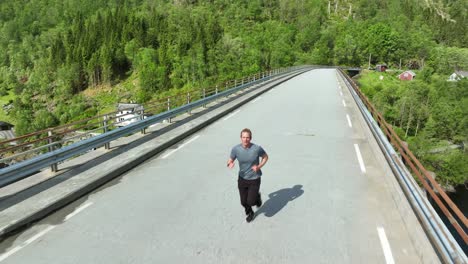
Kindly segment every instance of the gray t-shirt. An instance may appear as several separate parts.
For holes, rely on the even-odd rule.
[[[259,158],[265,155],[266,153],[262,147],[258,145],[251,143],[250,148],[244,148],[241,143],[233,147],[231,151],[230,158],[234,160],[237,159],[239,163],[239,177],[248,180],[254,180],[259,178],[262,174],[261,169],[256,172],[252,171],[252,165],[259,165]]]

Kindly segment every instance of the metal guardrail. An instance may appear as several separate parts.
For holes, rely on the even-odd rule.
[[[0,142],[0,163],[6,163],[7,165],[29,159],[36,155],[51,151],[55,148],[70,144],[90,136],[94,132],[98,133],[101,128],[102,134],[116,127],[125,125],[124,122],[132,122],[142,119],[149,114],[152,115],[174,108],[228,89],[246,83],[250,83],[263,78],[278,74],[287,69],[276,70],[260,73],[237,80],[227,81],[214,87],[206,89],[194,89],[189,91],[185,91],[159,100],[146,103],[144,107],[139,109],[132,107],[80,120],[67,124],[56,127],[49,128],[11,139]],[[130,112],[123,115],[122,112]],[[123,120],[117,122],[117,118]]]
[[[10,159],[35,152],[40,151],[46,151],[46,152],[9,166],[0,170],[0,188],[51,165],[52,171],[57,171],[57,163],[79,155],[91,149],[105,146],[108,150],[110,142],[124,136],[140,131],[144,133],[146,128],[153,124],[167,120],[184,113],[190,113],[191,109],[203,106],[220,98],[225,97],[259,83],[264,82],[276,77],[281,77],[287,74],[299,71],[307,67],[290,67],[292,68],[280,69],[265,73],[258,74],[239,81],[235,80],[226,83],[223,92],[218,86],[210,90],[198,90],[198,95],[193,97],[194,93],[184,93],[183,96],[175,96],[166,98],[162,101],[156,102],[150,102],[145,110],[151,109],[161,112],[157,114],[146,118],[143,117],[143,111],[132,117],[139,120],[122,127],[115,128],[116,122],[111,123],[111,117],[118,112],[113,112],[82,120],[69,124],[36,132],[14,139],[0,142],[0,146],[10,142],[29,139],[15,146],[11,146],[5,149],[0,150],[0,153],[17,149],[22,150],[9,157]],[[92,128],[81,135],[65,137],[72,132],[76,133],[77,129],[71,128],[78,125],[79,129],[88,128]],[[74,137],[84,136],[89,138],[64,146],[61,145]],[[88,137],[89,134],[101,129],[103,133],[92,137]],[[44,141],[48,143],[36,147],[32,147],[33,145]],[[171,109],[171,102],[174,106],[177,102],[181,106]],[[104,121],[93,121],[93,120],[104,118]],[[63,137],[58,140],[53,140],[58,137]],[[46,137],[39,137],[46,133]],[[125,116],[124,114],[117,117]],[[113,129],[109,128],[113,125]],[[199,100],[194,101],[194,98]]]
[[[339,70],[340,75],[345,82],[352,95],[383,151],[386,158],[396,175],[401,187],[405,192],[410,203],[437,250],[439,255],[445,263],[468,263],[467,257],[427,199],[420,193],[418,185],[409,171],[409,169],[417,176],[427,193],[436,202],[462,239],[467,243],[468,238],[464,230],[468,228],[467,219],[454,203],[450,199],[435,180],[430,176],[422,165],[389,125],[361,91],[355,82],[341,70]],[[458,218],[454,217],[445,205],[448,204],[450,208]],[[433,190],[436,189],[442,197],[443,203]]]

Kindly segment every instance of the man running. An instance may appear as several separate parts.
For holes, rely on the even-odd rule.
[[[242,142],[232,148],[229,160],[227,162],[227,166],[232,169],[234,166],[234,162],[237,158],[239,165],[238,186],[241,204],[245,209],[246,216],[246,221],[251,222],[254,217],[252,206],[260,207],[262,204],[261,196],[259,192],[262,172],[261,168],[265,165],[268,160],[268,155],[262,147],[251,142],[252,137],[252,133],[250,129],[246,128],[241,131],[240,137]],[[261,160],[259,163],[259,157]]]

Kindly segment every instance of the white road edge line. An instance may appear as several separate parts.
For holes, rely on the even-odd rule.
[[[1,255],[0,256],[0,262],[1,262],[10,256],[14,254],[18,251],[22,249],[22,247],[21,246],[17,246],[15,247],[9,251],[6,252]]]
[[[38,239],[44,235],[48,232],[55,228],[55,226],[48,226],[47,228],[41,231],[32,237],[27,240],[19,246],[16,246],[12,249],[1,255],[0,256],[0,262],[4,260],[17,252],[33,242]]]
[[[340,92],[340,96],[343,96],[343,94],[341,90]]]
[[[251,102],[253,103],[261,99],[261,97],[258,97]]]
[[[241,111],[239,110],[236,111],[230,114],[222,120],[225,120],[223,121],[227,120],[239,112]]]
[[[80,212],[82,211],[93,204],[92,202],[88,202],[82,205],[77,208],[72,212],[65,217],[65,221],[69,220],[72,217],[76,215]]]
[[[346,104],[343,98],[342,102],[344,106],[345,108],[346,106]]]
[[[24,246],[31,244],[33,242],[39,238],[44,235],[48,232],[55,228],[55,226],[48,226],[47,228],[41,231],[32,237],[25,241]]]
[[[386,261],[386,264],[395,264],[391,250],[390,245],[386,236],[385,231],[383,227],[377,227],[379,237]]]
[[[349,127],[352,128],[352,125],[350,117],[347,113],[346,115]]]
[[[15,246],[14,248],[7,252],[1,255],[0,256],[0,262],[4,260],[10,256],[14,254],[23,248],[30,244],[50,231],[56,227],[54,226],[48,226],[47,228],[39,232],[27,240],[19,246]],[[65,221],[69,220],[69,219],[93,204],[92,202],[87,202],[74,210],[73,212],[69,214],[65,217]]]
[[[171,155],[178,150],[182,148],[186,145],[197,139],[200,135],[198,135],[194,137],[181,145],[175,149],[166,154],[161,158],[164,159]]]
[[[360,167],[360,168],[363,173],[366,173],[366,171],[363,159],[361,155],[360,150],[358,144],[354,144],[354,146],[358,160]]]

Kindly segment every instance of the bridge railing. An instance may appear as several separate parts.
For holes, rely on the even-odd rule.
[[[75,157],[95,148],[102,147],[109,149],[111,141],[139,131],[145,134],[145,129],[151,125],[166,120],[170,121],[175,116],[186,113],[190,113],[193,108],[204,107],[209,103],[257,84],[288,73],[300,70],[305,67],[290,67],[259,73],[239,79],[227,81],[213,87],[189,90],[167,97],[149,102],[140,107],[130,107],[84,119],[63,125],[49,128],[11,139],[0,142],[0,163],[9,164],[4,168],[0,169],[0,187],[7,185],[50,165],[52,171],[57,171],[59,163],[67,159]]]
[[[434,201],[444,214],[459,235],[466,244],[468,244],[468,237],[465,230],[468,230],[468,222],[466,217],[447,195],[443,189],[427,171],[421,163],[403,142],[395,132],[390,124],[388,124],[383,117],[371,103],[369,99],[362,93],[358,85],[346,74],[342,71],[340,71],[342,77],[347,81],[351,88],[363,103],[381,130],[388,141],[399,154],[404,164],[400,164],[410,170],[411,174],[417,177],[417,178],[429,197]],[[397,162],[401,159],[393,159]],[[453,248],[457,248],[457,247],[452,244]]]

